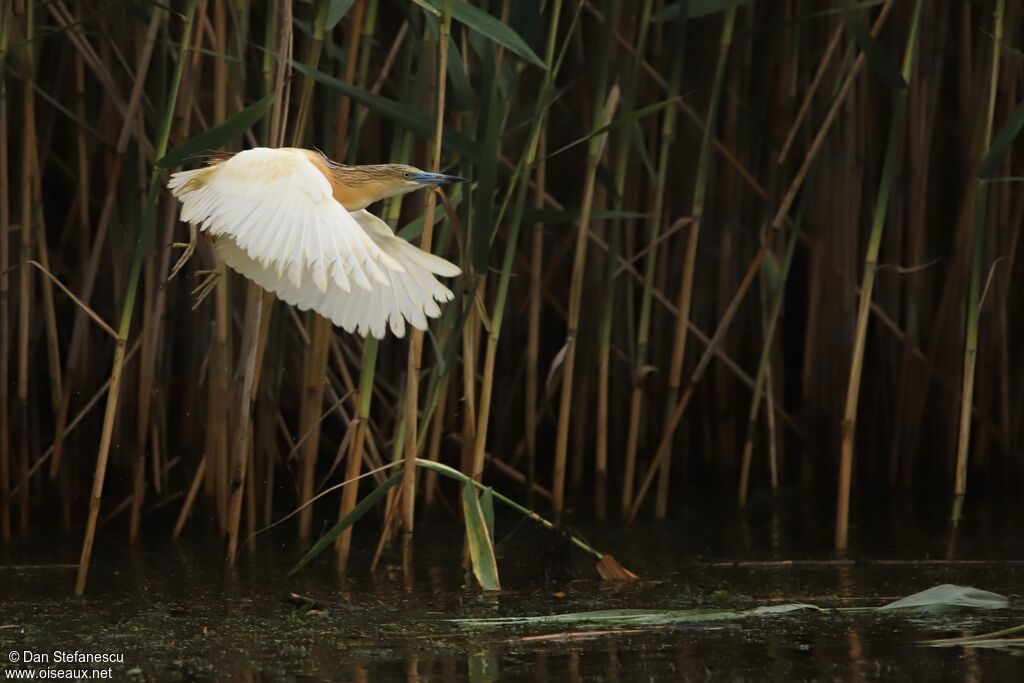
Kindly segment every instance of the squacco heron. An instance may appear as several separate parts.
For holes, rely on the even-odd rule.
[[[313,310],[350,332],[383,338],[388,327],[395,336],[404,337],[406,320],[417,329],[426,329],[427,319],[440,316],[440,304],[450,301],[454,294],[434,277],[456,277],[461,271],[453,263],[423,251],[395,235],[386,223],[364,209],[374,202],[433,185],[445,185],[464,179],[425,171],[406,165],[347,166],[334,163],[318,152],[296,148],[253,148],[213,162],[199,169],[173,173],[167,186],[182,204],[181,218],[213,236],[215,252],[228,266],[300,310]]]

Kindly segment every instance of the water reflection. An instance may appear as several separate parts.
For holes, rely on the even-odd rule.
[[[737,608],[797,601],[831,605],[877,604],[943,582],[967,584],[1007,594],[1024,593],[1020,568],[1007,565],[921,564],[863,565],[862,558],[945,558],[948,536],[944,518],[893,507],[877,520],[861,518],[847,564],[781,565],[778,559],[832,560],[830,507],[801,499],[776,503],[752,500],[745,516],[723,507],[694,508],[694,513],[630,530],[579,527],[587,537],[612,550],[645,580],[628,584],[606,584],[591,578],[591,562],[577,562],[574,580],[548,586],[529,573],[530,543],[512,541],[499,559],[506,591],[486,594],[474,589],[460,565],[461,539],[439,520],[418,532],[413,572],[403,572],[400,547],[385,548],[377,574],[368,573],[377,538],[369,533],[354,540],[351,572],[340,576],[327,556],[292,579],[285,576],[302,551],[287,533],[259,538],[233,569],[222,566],[220,545],[187,538],[175,543],[150,538],[132,551],[114,542],[98,547],[91,593],[80,601],[70,597],[71,575],[67,570],[12,570],[11,566],[74,562],[75,544],[53,539],[0,556],[0,628],[0,648],[116,649],[125,653],[126,669],[139,668],[147,678],[276,680],[300,678],[363,681],[555,681],[876,679],[1021,680],[1023,659],[981,650],[926,650],[914,644],[923,639],[972,634],[1024,623],[1024,611],[925,619],[843,614],[806,614],[615,632],[594,629],[583,635],[567,626],[466,630],[448,621],[452,618],[550,614],[605,609]],[[974,514],[957,535],[957,558],[1020,558],[1022,542],[1009,514]],[[711,565],[727,558],[748,560],[745,565]],[[287,600],[291,592],[307,600]]]

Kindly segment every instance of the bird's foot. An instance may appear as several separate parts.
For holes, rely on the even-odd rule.
[[[184,250],[172,268],[167,281],[172,280],[192,256],[197,248],[197,230],[195,226],[191,224],[189,225],[190,235],[188,243],[182,242],[175,242],[171,244],[172,248],[179,248]]]
[[[195,310],[214,289],[221,275],[221,271],[218,267],[213,269],[195,271],[195,275],[203,278],[199,285],[193,289],[191,293],[195,299],[192,309]]]

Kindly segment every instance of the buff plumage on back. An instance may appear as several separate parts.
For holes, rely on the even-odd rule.
[[[181,220],[197,224],[212,235],[230,237],[258,262],[275,268],[279,277],[287,276],[296,287],[301,286],[304,273],[311,278],[320,291],[326,290],[328,278],[344,291],[372,289],[371,278],[382,285],[388,282],[384,270],[402,268],[378,248],[341,205],[333,200],[331,184],[302,154],[291,150],[256,148],[239,153],[214,166],[173,174],[167,186],[182,203]]]
[[[316,311],[348,330],[383,338],[387,326],[398,336],[404,335],[404,320],[421,329],[426,328],[426,318],[441,315],[438,303],[450,300],[453,294],[432,275],[455,276],[461,271],[445,260],[422,251],[394,235],[385,223],[365,211],[350,213],[333,198],[331,182],[299,150],[255,148],[203,168],[173,174],[167,186],[182,203],[181,220],[195,224],[215,237],[215,250],[226,264],[294,306]]]

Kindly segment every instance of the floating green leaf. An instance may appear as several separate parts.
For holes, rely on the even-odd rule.
[[[275,96],[271,93],[258,101],[217,125],[191,138],[156,161],[156,167],[167,168],[178,166],[186,159],[201,153],[217,149],[230,141],[239,137],[254,124],[263,118]]]
[[[943,584],[914,594],[878,608],[879,611],[909,610],[919,612],[949,611],[955,609],[1003,609],[1009,606],[1008,598],[998,594],[970,587],[966,587],[950,584]]]
[[[779,605],[769,605],[746,610],[721,610],[705,609],[671,610],[631,609],[606,610],[535,616],[474,619],[455,619],[450,622],[467,628],[528,625],[537,626],[552,625],[580,627],[599,626],[610,627],[659,627],[687,623],[700,623],[755,618],[809,611],[818,612],[829,611],[818,606],[804,603],[791,603]],[[1008,606],[1008,600],[1000,595],[973,588],[947,584],[934,587],[880,607],[872,608],[837,608],[835,612],[878,612],[889,611],[927,613],[956,609],[1001,609]]]
[[[463,509],[469,549],[473,573],[481,587],[485,590],[500,590],[500,584],[492,540],[488,532],[488,527],[481,504],[474,487],[467,482],[463,488]]]

